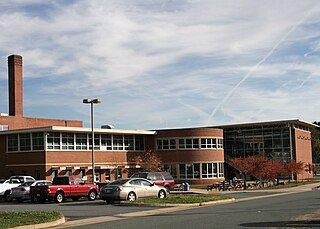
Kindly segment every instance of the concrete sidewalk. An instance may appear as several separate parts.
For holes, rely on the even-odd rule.
[[[312,183],[303,185],[299,185],[294,187],[283,188],[269,189],[248,189],[244,190],[244,189],[233,191],[208,191],[205,189],[196,189],[191,187],[190,190],[191,191],[172,191],[172,194],[176,194],[181,193],[181,194],[185,193],[185,194],[189,193],[206,194],[211,193],[215,193],[220,194],[218,193],[224,194],[228,193],[245,192],[263,192],[261,193],[272,192],[276,193],[283,192],[299,192],[310,191],[317,188],[315,187],[319,186],[319,191],[320,189],[320,182],[316,182],[318,183]]]

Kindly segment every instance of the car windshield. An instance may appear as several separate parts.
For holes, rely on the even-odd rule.
[[[146,179],[148,174],[146,173],[136,173],[132,175],[131,178],[145,178]]]
[[[122,179],[120,180],[116,180],[112,182],[109,184],[107,185],[122,185],[126,183],[129,179]]]

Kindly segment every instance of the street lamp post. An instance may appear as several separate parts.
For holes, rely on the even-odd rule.
[[[92,183],[95,183],[95,168],[94,151],[94,146],[95,148],[94,139],[94,104],[102,103],[101,102],[101,100],[97,99],[83,99],[83,103],[92,105],[91,106],[91,124],[92,142],[92,179],[93,179]]]

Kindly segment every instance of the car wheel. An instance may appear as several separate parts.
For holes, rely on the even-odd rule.
[[[65,195],[61,192],[57,192],[59,193],[56,193],[55,197],[55,201],[56,203],[60,203],[63,202],[64,196]]]
[[[88,195],[88,200],[93,201],[96,199],[97,194],[95,190],[91,190]]]
[[[131,201],[135,201],[136,199],[136,194],[134,192],[130,192],[128,195],[127,200]]]
[[[10,195],[10,190],[7,190],[4,195],[4,200],[5,202],[9,202],[13,200],[12,199]]]
[[[164,190],[160,190],[158,194],[158,198],[163,199],[161,198],[166,198],[166,192]]]

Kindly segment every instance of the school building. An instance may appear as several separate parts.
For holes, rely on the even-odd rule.
[[[111,181],[123,177],[127,177],[141,169],[134,159],[148,151],[154,151],[161,158],[163,170],[170,172],[177,182],[188,182],[192,184],[211,184],[215,181],[222,181],[233,176],[234,169],[230,164],[230,159],[236,157],[244,157],[250,155],[263,155],[271,159],[286,161],[293,159],[308,164],[312,164],[311,136],[311,129],[318,126],[301,120],[284,120],[278,121],[192,128],[149,130],[124,130],[105,128],[95,128],[94,143],[95,156],[94,160],[96,179],[100,182]],[[76,120],[43,119],[23,116],[23,95],[22,56],[12,55],[8,57],[9,107],[9,114],[0,114],[0,171],[1,177],[6,178],[12,175],[30,175],[38,179],[50,179],[59,175],[79,175],[92,181],[92,141],[91,128],[83,128],[82,121]],[[300,175],[304,178],[313,177],[312,173],[305,171]]]

